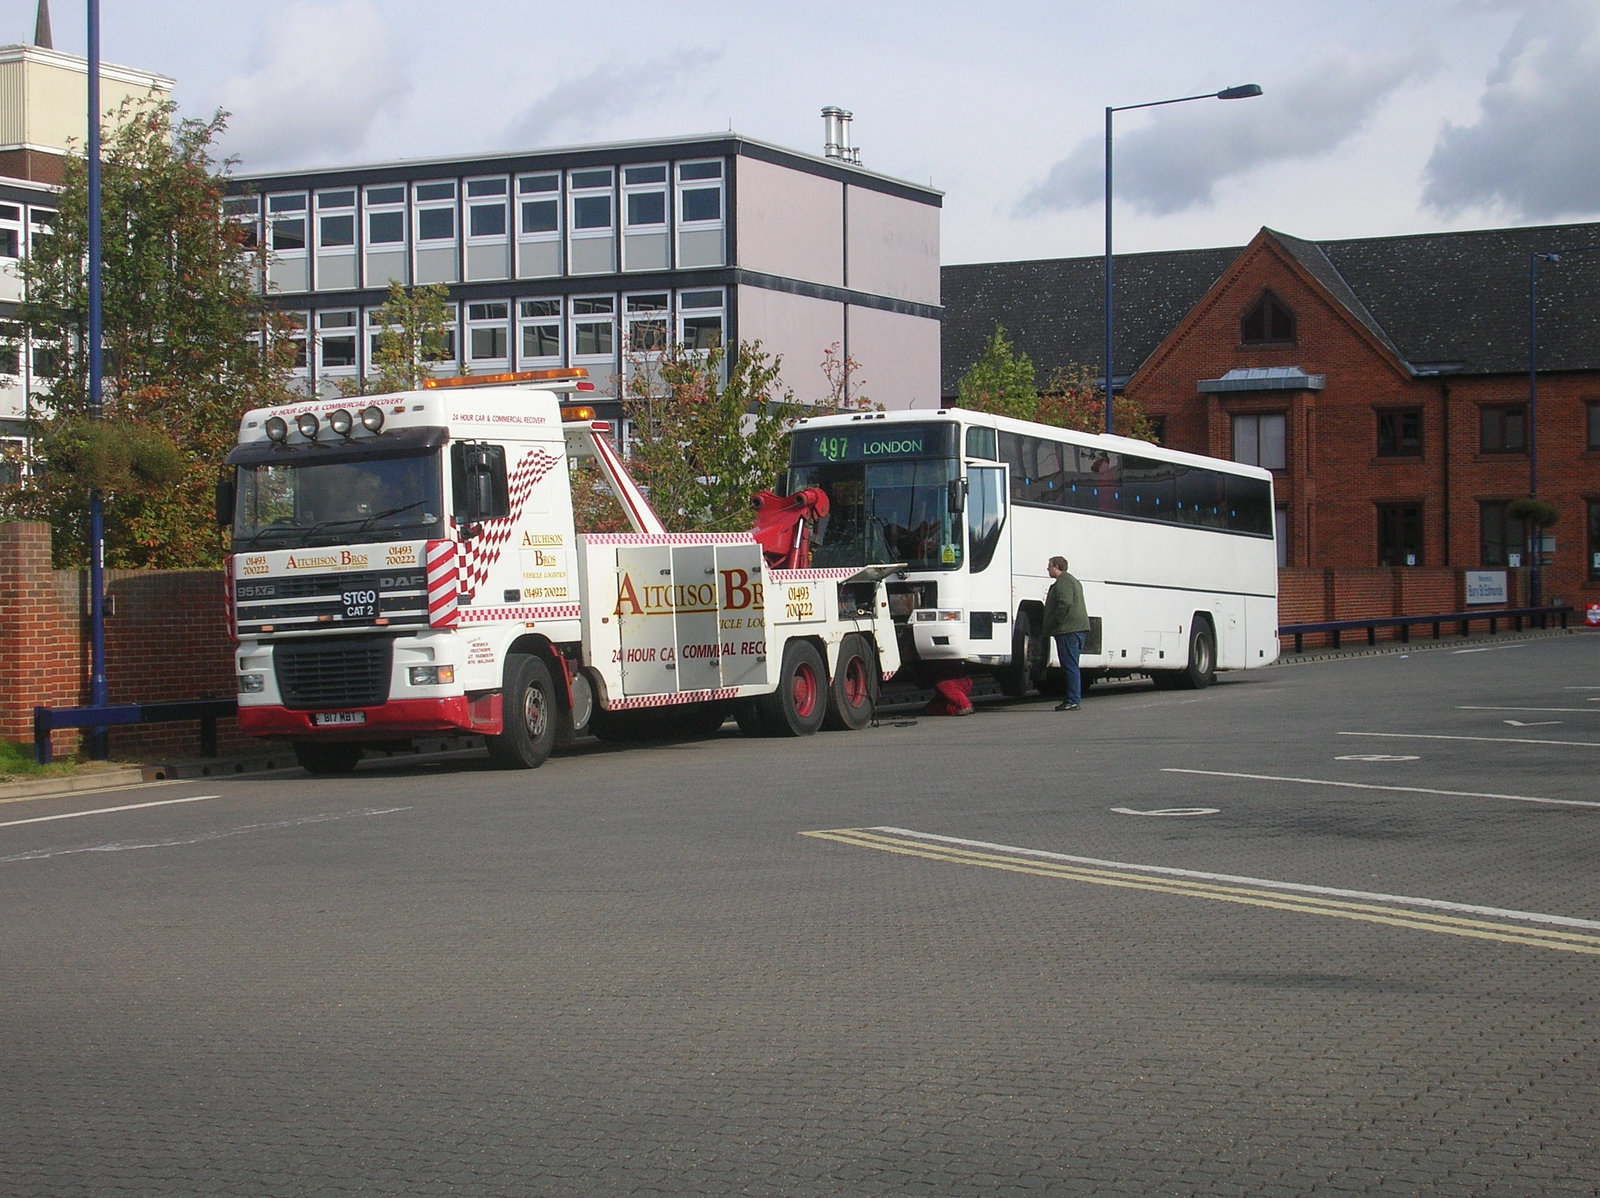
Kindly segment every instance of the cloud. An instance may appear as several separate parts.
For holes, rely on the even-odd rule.
[[[685,95],[704,83],[724,52],[720,49],[689,47],[650,61],[608,62],[581,76],[561,80],[512,119],[505,134],[508,145],[542,146],[589,140],[631,113],[653,113],[683,100]]]
[[[1218,183],[1273,164],[1323,156],[1354,136],[1393,92],[1437,69],[1438,59],[1430,50],[1327,60],[1287,82],[1264,81],[1262,98],[1176,106],[1123,134],[1114,133],[1114,189],[1119,205],[1163,216],[1210,204]],[[1016,202],[1015,214],[1023,217],[1104,202],[1104,138],[1085,139]]]
[[[1481,101],[1479,119],[1472,125],[1447,124],[1425,169],[1424,203],[1447,216],[1478,205],[1501,207],[1518,219],[1538,220],[1593,214],[1600,200],[1600,12],[1589,0],[1549,0],[1527,9],[1502,50]]]
[[[215,102],[231,113],[225,147],[254,170],[285,165],[305,165],[349,156],[359,151],[374,121],[405,96],[410,89],[387,25],[370,0],[337,0],[333,3],[314,4],[302,1],[272,11],[270,32],[249,73],[233,76],[215,89]]]

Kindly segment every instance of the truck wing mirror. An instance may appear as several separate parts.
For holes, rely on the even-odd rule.
[[[466,528],[486,520],[502,519],[509,515],[508,480],[504,446],[484,443],[457,442],[451,446],[452,488],[455,518],[458,526]]]
[[[236,493],[235,475],[233,468],[225,468],[218,478],[215,493],[215,516],[217,524],[225,529],[233,524]]]

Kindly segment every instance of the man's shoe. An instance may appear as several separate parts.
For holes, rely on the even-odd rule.
[[[1080,709],[1080,704],[1069,702],[1064,702],[1056,706],[1054,710],[1059,712],[1068,711],[1076,711]]]

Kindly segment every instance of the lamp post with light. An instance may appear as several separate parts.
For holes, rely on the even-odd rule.
[[[1106,433],[1113,433],[1113,351],[1114,341],[1113,294],[1113,113],[1207,99],[1229,100],[1255,97],[1262,95],[1262,88],[1254,83],[1226,88],[1216,92],[1123,106],[1108,106],[1105,110],[1105,206],[1104,305]]]

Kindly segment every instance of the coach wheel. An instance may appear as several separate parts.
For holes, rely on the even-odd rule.
[[[810,736],[819,730],[826,713],[826,674],[822,659],[816,648],[808,641],[794,640],[785,648],[776,691],[758,698],[757,703],[770,735],[787,736]]]
[[[1041,681],[1048,652],[1047,644],[1043,636],[1033,630],[1031,616],[1025,611],[1019,611],[1013,625],[1011,661],[997,672],[996,681],[1003,694],[1015,698],[1023,697]]]
[[[312,742],[297,741],[291,746],[297,763],[311,774],[325,776],[348,774],[355,769],[363,754],[361,745],[348,742]]]
[[[504,768],[536,768],[550,756],[555,746],[561,715],[549,667],[543,659],[529,654],[511,654],[506,661],[503,713],[503,733],[487,738],[490,757],[495,764]]]
[[[875,708],[879,682],[874,653],[864,637],[853,633],[844,637],[840,646],[838,664],[829,687],[828,703],[823,727],[832,730],[857,730],[870,722]]]
[[[1216,659],[1215,635],[1208,621],[1197,618],[1191,628],[1187,666],[1176,674],[1176,684],[1183,689],[1202,689],[1210,685],[1215,679]]]

